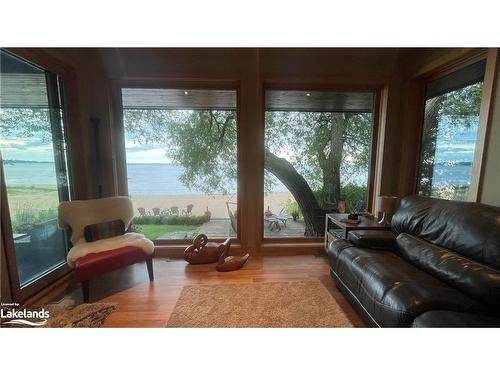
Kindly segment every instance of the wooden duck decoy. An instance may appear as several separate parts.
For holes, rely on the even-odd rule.
[[[249,258],[249,254],[248,253],[242,256],[228,256],[229,246],[220,256],[218,263],[216,267],[217,271],[221,272],[225,272],[234,271],[242,268]]]
[[[193,244],[187,247],[184,252],[184,258],[188,263],[193,264],[201,264],[214,263],[218,261],[222,254],[223,254],[229,250],[231,238],[226,239],[223,243],[208,242],[208,238],[205,234],[200,234],[193,240]]]

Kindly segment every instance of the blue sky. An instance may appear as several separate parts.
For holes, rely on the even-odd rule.
[[[52,143],[50,141],[44,140],[39,136],[34,136],[30,138],[8,137],[1,136],[0,143],[3,159],[10,160],[26,160],[44,162],[53,162],[54,160]]]

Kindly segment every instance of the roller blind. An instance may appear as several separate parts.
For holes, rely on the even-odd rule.
[[[481,81],[484,79],[486,60],[482,60],[476,63],[475,63],[428,83],[426,91],[426,99],[430,99],[452,91],[454,91]]]

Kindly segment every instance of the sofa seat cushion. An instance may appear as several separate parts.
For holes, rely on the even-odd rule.
[[[102,274],[114,271],[129,265],[147,260],[152,258],[152,254],[146,254],[141,248],[132,246],[127,246],[121,248],[113,249],[108,251],[88,254],[80,258],[76,261],[75,272],[75,279],[80,282],[91,279]]]
[[[500,310],[500,273],[494,269],[465,257],[453,251],[432,244],[424,240],[408,234],[402,233],[397,238],[397,243],[396,250],[398,254],[410,263],[472,298],[480,301],[494,310]]]
[[[424,313],[416,318],[412,325],[415,328],[483,328],[500,327],[500,317],[456,312],[452,311],[441,311],[429,311]]]
[[[386,327],[409,327],[417,316],[428,310],[450,310],[471,312],[484,311],[484,306],[435,278],[418,269],[390,251],[377,250],[348,246],[348,241],[333,241],[328,248],[330,262],[333,272],[357,298],[362,306],[379,326]]]

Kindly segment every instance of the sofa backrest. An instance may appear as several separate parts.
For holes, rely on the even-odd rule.
[[[392,218],[392,229],[396,234],[405,233],[418,237],[438,246],[451,250],[476,261],[500,270],[500,208],[472,202],[462,202],[416,196],[402,198],[400,206]]]

